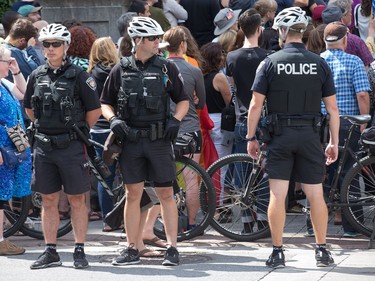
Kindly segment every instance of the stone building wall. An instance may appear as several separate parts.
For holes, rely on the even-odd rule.
[[[59,23],[67,19],[76,18],[93,29],[97,33],[98,37],[105,36],[111,36],[115,42],[119,37],[117,29],[116,22],[120,15],[126,12],[129,4],[130,0],[48,0],[44,1],[38,0],[43,5],[42,16],[43,19],[50,23],[54,22]]]

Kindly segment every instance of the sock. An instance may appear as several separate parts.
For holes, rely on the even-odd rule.
[[[84,243],[76,243],[75,246],[75,250],[79,248],[82,248],[80,249],[84,250]]]
[[[272,255],[274,256],[280,252],[284,251],[283,250],[283,246],[281,245],[282,246],[277,246],[273,245],[273,251]]]
[[[322,250],[326,250],[326,244],[316,244],[316,249]]]
[[[55,252],[57,247],[56,244],[52,244],[48,243],[47,245],[46,243],[46,248],[45,249],[49,251]]]

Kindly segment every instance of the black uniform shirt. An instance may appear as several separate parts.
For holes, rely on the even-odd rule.
[[[105,83],[100,100],[102,104],[106,104],[110,105],[115,108],[117,105],[118,94],[120,87],[122,83],[121,78],[121,64],[117,63],[111,71]],[[184,90],[182,77],[174,63],[170,61],[166,61],[167,73],[169,80],[167,83],[166,91],[170,96],[173,102],[177,104],[179,101],[190,100]],[[156,57],[156,54],[143,64],[141,61],[136,60],[136,65],[140,71],[144,71],[153,62]]]
[[[75,87],[79,91],[77,93],[81,100],[84,107],[85,112],[94,110],[100,108],[101,106],[96,89],[96,84],[94,80],[87,72],[83,71],[78,74]],[[36,80],[36,74],[39,68],[35,69],[29,77],[26,91],[24,97],[24,107],[31,109],[31,98],[34,93],[35,86]],[[48,67],[47,74],[53,83],[63,74],[70,64],[71,63],[66,63],[63,67],[55,72],[55,71]],[[39,67],[44,67],[43,65]]]
[[[274,66],[268,57],[263,61],[261,62],[257,70],[256,76],[251,90],[261,94],[266,95],[268,91],[268,87],[271,82],[274,75],[275,75]],[[327,97],[335,94],[336,92],[333,79],[331,70],[325,60],[321,57],[322,63],[321,62],[322,71],[318,73],[320,73],[320,78],[322,82],[322,97]],[[283,50],[290,53],[300,52],[300,49],[305,49],[303,43],[290,43],[286,44]],[[293,85],[290,86],[293,87]]]

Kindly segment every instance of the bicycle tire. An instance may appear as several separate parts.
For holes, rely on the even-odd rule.
[[[25,223],[21,226],[20,231],[26,235],[33,238],[40,239],[44,239],[43,228],[42,230],[41,209],[42,209],[41,202],[41,194],[34,192],[31,196],[31,201],[32,205],[33,213],[29,215],[26,219]],[[58,238],[63,236],[67,234],[72,231],[72,225],[70,219],[66,219],[64,220],[60,220],[59,229],[58,227],[57,236]]]
[[[197,163],[192,159],[182,156],[176,156],[176,172],[177,178],[176,182],[179,190],[176,194],[176,198],[179,218],[178,216],[179,223],[177,241],[182,241],[190,239],[203,234],[213,217],[215,210],[215,190],[210,178],[206,171]],[[199,208],[196,217],[196,227],[187,230],[188,210],[186,203],[186,188],[193,188],[194,184],[191,180],[186,181],[187,177],[182,175],[183,171],[187,175],[187,173],[191,173],[198,177],[199,183],[198,182],[199,190]],[[154,230],[155,235],[160,238],[166,240],[162,218],[159,217],[155,223]],[[194,179],[194,176],[189,178]]]
[[[4,209],[4,214],[7,220],[4,225],[3,234],[4,237],[8,237],[16,233],[21,227],[24,223],[27,217],[30,205],[31,199],[30,201],[30,196],[26,196],[21,198],[12,198],[12,200],[9,200],[7,204],[5,204]]]
[[[268,177],[263,172],[260,166],[256,176],[256,183],[250,192],[250,201],[248,205],[244,204],[242,199],[246,187],[249,183],[250,175],[254,166],[254,161],[249,155],[240,153],[226,156],[219,159],[210,166],[207,171],[211,178],[216,189],[216,193],[221,193],[221,198],[216,199],[222,201],[217,203],[216,213],[210,225],[219,233],[231,239],[238,241],[253,241],[270,236],[270,231],[267,219],[267,211],[269,199],[269,188]],[[225,175],[221,176],[221,172],[226,170]],[[250,228],[246,231],[245,222]],[[220,188],[224,183],[224,189]]]
[[[354,229],[366,236],[370,237],[373,231],[375,214],[375,156],[366,156],[359,161],[359,163],[354,164],[350,170],[347,173],[343,181],[340,192],[341,203],[360,203],[362,206],[346,206],[342,207],[343,214]]]

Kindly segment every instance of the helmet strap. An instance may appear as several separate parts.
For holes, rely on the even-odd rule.
[[[285,43],[287,35],[289,31],[289,27],[279,27],[278,31],[279,33],[279,38],[283,41],[281,42]],[[283,31],[284,29],[284,33],[283,35]]]
[[[137,50],[142,41],[143,41],[144,37],[140,37],[140,39],[138,43],[136,43],[134,38],[130,39],[132,40],[133,49],[132,47],[132,53],[135,53]]]

